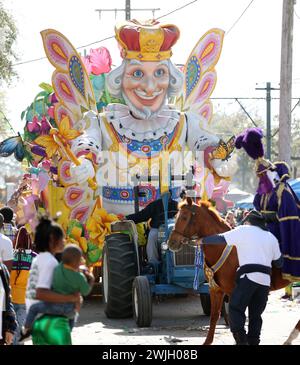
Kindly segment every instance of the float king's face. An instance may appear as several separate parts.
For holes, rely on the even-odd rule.
[[[141,110],[150,109],[152,114],[159,111],[163,104],[166,98],[170,79],[169,70],[167,61],[156,62],[146,61],[142,62],[137,60],[130,60],[125,67],[122,83],[122,91],[134,108]]]

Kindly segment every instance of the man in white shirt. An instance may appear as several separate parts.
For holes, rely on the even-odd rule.
[[[10,272],[12,267],[13,259],[13,245],[11,240],[7,237],[4,234],[0,233],[0,258]],[[0,214],[0,229],[2,228],[4,220],[4,218],[2,214]]]
[[[243,225],[225,233],[204,238],[202,239],[203,244],[223,243],[236,246],[240,266],[237,272],[237,276],[236,285],[231,295],[229,303],[229,316],[230,328],[235,340],[238,345],[258,345],[260,341],[260,336],[262,325],[262,320],[261,316],[266,306],[270,287],[270,280],[272,264],[277,267],[281,267],[283,262],[278,241],[274,235],[268,231],[264,218],[258,211],[251,211],[243,221]],[[248,332],[246,335],[245,326],[246,318],[245,313],[247,307],[248,309],[249,324],[248,327]]]

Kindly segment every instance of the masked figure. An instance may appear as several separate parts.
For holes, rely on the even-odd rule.
[[[284,262],[282,270],[283,278],[293,281],[299,281],[300,277],[300,219],[300,203],[296,195],[289,185],[287,181],[290,177],[290,173],[288,164],[284,162],[278,162],[272,163],[268,160],[264,159],[264,151],[262,141],[263,134],[261,130],[257,128],[250,128],[236,138],[236,147],[239,148],[243,147],[249,156],[256,160],[256,174],[259,179],[259,185],[253,202],[256,209],[263,214],[267,222],[269,230],[275,235],[280,244],[280,248],[284,258]]]

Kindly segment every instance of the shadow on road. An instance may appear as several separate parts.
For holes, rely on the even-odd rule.
[[[133,318],[119,319],[111,319],[107,318],[104,312],[104,306],[100,292],[94,292],[93,295],[86,299],[81,310],[80,317],[75,327],[85,326],[94,328],[95,333],[100,333],[106,329],[111,330],[115,335],[124,336],[159,336],[159,337],[172,335],[179,339],[183,338],[182,341],[186,341],[183,337],[205,337],[209,327],[209,317],[204,315],[202,309],[198,295],[191,295],[184,297],[162,297],[159,302],[155,297],[153,300],[153,319],[151,327],[147,328],[138,328]],[[217,325],[217,331],[228,330],[222,317]]]

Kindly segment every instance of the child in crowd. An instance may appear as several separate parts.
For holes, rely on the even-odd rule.
[[[86,269],[82,270],[80,268],[82,257],[82,251],[78,246],[69,244],[65,247],[62,256],[62,261],[54,270],[52,285],[52,290],[57,293],[65,295],[75,294],[79,292],[83,297],[89,294],[94,283],[94,276]],[[71,330],[74,324],[75,310],[75,303],[51,303],[42,301],[31,306],[27,316],[23,333],[22,339],[29,337],[33,323],[39,314],[43,314],[62,315],[68,317],[70,321]],[[76,308],[76,312],[79,313],[79,306],[77,303]]]
[[[12,301],[17,318],[18,326],[18,330],[14,338],[14,345],[17,345],[20,334],[20,331],[25,322],[26,316],[26,306],[25,304],[26,288],[29,276],[29,271],[31,267],[32,261],[37,254],[32,250],[32,243],[31,238],[27,231],[25,227],[21,227],[18,231],[15,239],[15,243],[13,263],[11,272],[10,281]]]
[[[235,218],[234,212],[232,211],[228,211],[225,217],[225,221],[228,223],[232,230],[233,229],[235,228],[237,224]]]
[[[3,228],[2,226],[1,231],[1,232],[13,242],[17,233],[17,229],[14,224],[13,220],[14,216],[14,212],[10,207],[6,206],[0,209],[0,214],[2,214],[4,218]]]

